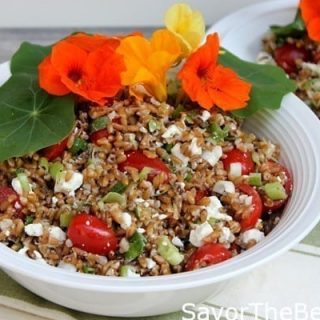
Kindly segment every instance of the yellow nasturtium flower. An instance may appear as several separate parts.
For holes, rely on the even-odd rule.
[[[165,101],[167,97],[167,89],[166,76],[167,72],[174,64],[181,55],[181,48],[178,40],[171,32],[165,29],[154,31],[150,41],[139,35],[130,36],[123,39],[116,51],[123,56],[126,68],[126,70],[121,75],[122,84],[130,87],[131,93],[137,96],[143,95],[145,93],[155,97],[159,101]]]
[[[205,23],[202,14],[198,11],[194,11],[186,4],[175,4],[169,8],[165,15],[165,24],[168,30],[175,34],[178,39],[180,40],[183,52],[184,57],[188,56],[191,52],[198,48],[204,37],[205,33]]]

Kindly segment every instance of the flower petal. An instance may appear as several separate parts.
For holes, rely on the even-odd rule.
[[[71,91],[61,82],[61,78],[59,74],[55,68],[53,66],[51,62],[51,56],[48,56],[42,61],[38,67],[39,73],[39,81],[40,87],[49,93],[53,95],[62,96],[67,94]]]
[[[320,40],[320,2],[316,0],[301,0],[300,2],[300,6],[302,17],[306,25],[309,37],[313,40],[319,42]]]

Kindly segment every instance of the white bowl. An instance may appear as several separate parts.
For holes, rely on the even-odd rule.
[[[49,300],[64,306],[78,310],[103,315],[130,317],[136,317],[160,314],[181,310],[182,305],[187,302],[199,303],[211,295],[225,289],[226,281],[251,270],[286,251],[307,235],[319,220],[320,206],[319,188],[320,164],[320,128],[316,116],[297,98],[291,94],[283,100],[282,109],[275,112],[265,112],[254,116],[246,122],[246,128],[260,136],[269,138],[282,146],[282,159],[294,176],[294,191],[278,226],[261,242],[253,248],[230,260],[217,265],[196,271],[167,276],[134,279],[96,276],[68,272],[61,269],[39,264],[16,253],[2,244],[0,246],[0,265],[9,276],[31,291]],[[0,66],[0,83],[9,76],[8,64]]]
[[[207,34],[215,32],[219,33],[222,45],[242,59],[255,62],[259,53],[262,49],[262,39],[270,29],[270,25],[284,25],[292,22],[297,11],[299,0],[279,0],[275,1],[266,1],[246,7],[221,19],[208,30]]]

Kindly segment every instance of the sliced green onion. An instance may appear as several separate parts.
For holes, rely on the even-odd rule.
[[[135,259],[140,256],[141,252],[142,253],[146,243],[146,239],[145,238],[141,233],[135,232],[133,236],[129,239],[129,248],[127,252],[125,254],[125,258],[127,261],[131,261]]]
[[[252,155],[252,160],[253,160],[255,164],[260,165],[260,157],[258,153],[257,152],[253,152]]]
[[[79,137],[76,137],[72,146],[69,151],[71,152],[71,154],[75,156],[76,155],[82,152],[87,150],[88,144],[85,140]]]
[[[148,123],[148,128],[150,133],[152,133],[160,129],[160,124],[156,121],[153,119],[151,119]]]
[[[127,185],[126,185],[121,182],[117,182],[111,189],[110,192],[113,192],[121,194],[124,193],[127,188]]]
[[[208,223],[212,226],[214,226],[217,222],[219,220],[215,219],[217,218],[211,217],[208,219]]]
[[[117,203],[121,206],[119,207],[125,207],[126,205],[126,197],[124,195],[114,192],[109,192],[109,193],[105,195],[102,199],[103,203]]]
[[[60,214],[60,227],[62,227],[67,228],[69,225],[74,215],[72,214],[74,213],[68,212],[64,212]]]
[[[248,178],[248,182],[250,185],[260,187],[262,184],[262,177],[261,173],[250,173],[249,177]]]
[[[134,276],[139,277],[139,274],[137,274],[135,269],[133,269],[135,268],[129,265],[123,265],[125,266],[121,266],[120,271],[120,276],[123,277],[132,277]]]
[[[173,245],[167,236],[162,236],[157,240],[158,250],[159,254],[170,264],[174,266],[175,266],[179,264],[183,261],[184,257],[179,251],[178,248]]]
[[[197,115],[197,112],[193,111],[192,111],[188,113],[185,119],[185,121],[189,124],[193,124],[194,120]]]
[[[63,171],[64,171],[64,167],[62,163],[58,162],[54,162],[56,163],[51,163],[49,166],[49,173],[54,180],[56,180],[57,179],[59,174]]]
[[[49,163],[47,159],[43,157],[42,158],[41,157],[39,161],[39,165],[47,174],[49,171]]]
[[[183,105],[179,104],[173,112],[171,116],[171,118],[175,120],[180,117],[181,113],[185,111],[185,109]]]
[[[84,266],[83,267],[83,272],[87,274],[94,274],[96,273],[96,269],[88,266],[86,265]]]
[[[227,126],[222,129],[218,124],[214,123],[213,123],[208,127],[208,131],[211,135],[212,140],[213,138],[214,143],[218,143],[222,142],[228,137],[229,131],[229,127]]]
[[[91,127],[91,133],[98,131],[107,127],[107,126],[110,121],[110,119],[106,116],[104,116],[102,117],[97,118],[92,122]]]
[[[26,215],[25,221],[25,225],[32,224],[32,223],[34,219],[34,217],[30,215],[28,215],[27,217]]]
[[[287,194],[286,191],[283,186],[280,182],[274,182],[272,183],[267,183],[263,188],[266,194],[270,199],[275,201],[278,200],[284,200],[287,198]]]
[[[164,146],[163,146],[166,151],[170,154],[172,149],[174,146],[173,144],[164,144]]]
[[[18,177],[18,174],[20,174],[23,173],[21,174],[25,173],[24,169],[22,168],[17,168],[15,171],[15,173]]]
[[[147,179],[148,175],[151,173],[152,169],[148,167],[144,167],[139,174],[139,178],[141,181]]]
[[[31,190],[31,186],[30,186],[28,178],[26,174],[24,173],[18,173],[17,175],[17,179],[18,178],[21,185],[22,189],[24,193],[29,193]]]
[[[142,214],[142,208],[140,206],[136,206],[134,210],[135,214],[137,217],[138,218],[140,219]]]
[[[190,171],[188,171],[185,176],[184,179],[187,183],[188,182],[191,181],[191,180],[193,176],[192,172]]]

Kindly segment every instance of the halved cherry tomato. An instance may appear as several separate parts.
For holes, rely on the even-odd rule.
[[[19,212],[20,214],[22,207],[22,206],[19,200],[19,196],[18,195],[12,188],[2,186],[4,187],[0,187],[0,203],[6,201],[7,201],[10,196],[16,196],[16,200],[13,202],[13,206],[18,214]]]
[[[288,74],[295,73],[297,70],[297,61],[300,60],[305,61],[309,61],[310,59],[310,52],[304,48],[303,47],[299,48],[294,44],[285,43],[283,46],[276,49],[274,55],[275,60],[278,65],[285,70]]]
[[[243,193],[247,194],[248,196],[252,196],[252,203],[253,209],[249,217],[245,218],[240,221],[241,229],[243,231],[248,230],[255,227],[256,224],[259,218],[261,217],[263,209],[263,204],[261,198],[259,194],[254,188],[247,184],[243,183],[239,185],[238,186],[239,190]]]
[[[273,212],[279,209],[285,205],[288,200],[288,199],[292,192],[293,186],[293,182],[292,177],[290,173],[287,168],[278,163],[271,161],[269,161],[265,164],[263,164],[263,168],[265,171],[277,176],[281,174],[281,173],[285,175],[286,179],[283,185],[286,192],[288,196],[287,199],[283,200],[279,200],[275,201],[270,199],[264,194],[262,194],[262,198],[263,202],[264,212]]]
[[[250,152],[243,152],[237,149],[234,149],[230,151],[225,153],[226,157],[222,160],[224,167],[225,170],[229,170],[232,163],[241,163],[242,171],[242,175],[247,175],[252,172],[254,172],[255,167],[254,163],[252,159],[252,156]]]
[[[170,170],[169,169],[163,161],[158,158],[150,158],[145,155],[140,151],[134,151],[127,154],[127,159],[123,162],[118,165],[120,171],[125,171],[127,167],[132,167],[138,169],[140,172],[143,168],[147,167],[151,169],[149,176],[151,178],[161,173],[164,173],[167,178],[170,172]]]
[[[195,203],[198,204],[202,199],[203,198],[208,196],[209,195],[209,191],[207,190],[197,190],[195,197]]]
[[[196,250],[190,257],[187,262],[185,266],[186,271],[190,271],[204,267],[216,264],[231,258],[233,254],[228,250],[221,244],[217,244],[211,243],[213,244],[206,244]]]
[[[94,143],[98,145],[99,144],[99,140],[105,138],[107,138],[109,134],[107,129],[103,129],[96,131],[91,134],[90,136],[90,140],[93,144]]]
[[[94,254],[106,255],[112,251],[115,251],[118,245],[118,241],[116,236],[114,232],[105,222],[94,216],[88,214],[83,213],[77,215],[72,219],[67,232],[68,236],[72,242],[74,246],[81,249]]]
[[[48,159],[48,161],[52,161],[61,156],[66,149],[67,147],[68,138],[65,139],[59,143],[48,147],[42,150],[41,152],[44,157]]]

